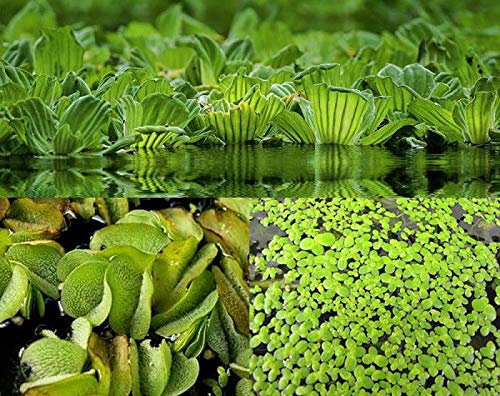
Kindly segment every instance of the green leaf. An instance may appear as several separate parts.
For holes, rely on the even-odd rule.
[[[42,37],[35,43],[34,50],[34,70],[37,74],[41,74],[61,76],[70,71],[76,71],[83,66],[83,56],[84,50],[77,41],[70,27],[66,26],[61,28],[53,29],[44,29]]]
[[[53,28],[57,26],[57,21],[55,13],[47,1],[41,0],[27,2],[24,6],[9,22],[2,33],[4,40],[13,41],[25,36],[29,36],[38,37],[42,28]]]
[[[155,227],[145,224],[125,224],[116,224],[108,226],[100,230],[96,231],[89,245],[91,250],[100,250],[115,246],[131,246],[145,253],[152,254],[157,254],[168,244],[170,240],[164,232]]]
[[[108,249],[107,254],[111,255],[110,262],[106,272],[106,279],[111,290],[112,298],[112,303],[109,315],[109,323],[115,332],[120,333],[128,334],[132,337],[138,339],[143,339],[148,330],[151,317],[151,304],[153,289],[152,280],[148,272],[149,263],[150,259],[144,259],[144,254],[131,247],[124,248]]]
[[[163,93],[153,93],[144,98],[141,103],[143,109],[142,126],[170,126],[185,127],[189,121],[189,111],[186,104],[179,99]]]
[[[14,201],[11,205],[4,220],[4,225],[15,232],[30,231],[42,231],[54,237],[58,235],[61,230],[65,227],[65,221],[63,216],[57,208],[49,203],[40,202],[36,202],[28,198],[21,198]]]
[[[165,227],[169,236],[173,240],[185,240],[192,236],[199,242],[200,242],[203,237],[203,231],[196,221],[194,219],[192,213],[183,208],[177,207],[164,209],[156,212],[160,214],[162,223]]]
[[[473,144],[487,144],[490,140],[489,131],[493,129],[494,115],[494,105],[497,95],[493,92],[478,92],[474,98],[468,101],[464,99],[457,102],[453,109],[453,119],[462,129],[464,140]]]
[[[392,121],[370,134],[363,137],[359,142],[359,144],[364,145],[379,145],[383,144],[389,140],[397,131],[404,127],[408,126],[412,126],[416,124],[415,120],[408,118]]]
[[[216,85],[219,77],[222,71],[226,61],[224,52],[219,44],[205,34],[197,34],[193,37],[185,39],[182,43],[194,49],[197,55],[201,67],[199,72],[202,84],[211,85]]]
[[[147,396],[161,396],[169,380],[171,374],[172,360],[173,360],[171,350],[163,339],[158,347],[151,346],[151,340],[144,340],[139,346],[139,365],[141,384],[141,393]]]
[[[25,271],[21,266],[15,265],[11,268],[9,264],[5,259],[0,257],[0,323],[15,316],[21,307],[28,291],[28,276]]]
[[[49,378],[31,383],[22,384],[20,389],[23,395],[32,396],[41,396],[45,395],[58,396],[86,396],[92,394],[97,394],[98,386],[98,382],[94,373],[86,373],[74,375],[63,375]]]
[[[244,220],[233,211],[209,209],[204,211],[197,219],[204,231],[206,240],[210,242],[219,243],[226,254],[232,256],[237,259],[244,272],[248,271],[247,264],[247,259],[249,252],[249,233],[250,233],[248,220]]]
[[[315,144],[315,135],[313,130],[304,119],[297,113],[286,109],[276,116],[273,120],[273,124],[280,128],[283,133],[291,142],[301,144]]]
[[[455,142],[463,140],[461,136],[462,132],[459,126],[455,122],[450,111],[427,99],[419,98],[415,98],[411,103],[408,108],[409,113],[411,114],[419,120],[437,128],[440,131],[444,133],[449,142]]]
[[[191,284],[187,293],[167,311],[154,316],[152,322],[152,326],[158,334],[167,337],[173,334],[180,333],[192,327],[194,323],[209,313],[216,304],[218,297],[213,278],[210,272],[206,271],[194,280]]]
[[[58,298],[59,294],[58,287],[58,280],[56,274],[57,266],[59,261],[62,256],[62,248],[53,242],[49,243],[45,241],[40,241],[40,243],[32,242],[12,245],[6,253],[5,258],[13,263],[21,265],[27,272],[32,283],[36,287],[42,292],[52,298]]]
[[[329,87],[323,84],[311,85],[306,86],[306,92],[314,113],[314,123],[316,131],[316,139],[317,143],[355,144],[367,127],[363,122],[366,115],[370,108],[371,104],[359,91]]]
[[[102,132],[107,128],[109,115],[111,110],[110,104],[91,95],[87,95],[79,98],[70,105],[64,113],[60,121],[60,125],[68,124],[73,134],[78,135],[83,146],[87,149],[99,148],[101,143],[102,136]]]
[[[172,298],[172,293],[195,254],[199,242],[193,236],[185,240],[171,241],[157,257],[153,265],[152,271],[154,284],[154,307],[156,312],[163,312],[175,304],[176,300]]]
[[[109,314],[111,307],[111,289],[105,280],[106,264],[95,261],[81,265],[70,273],[63,285],[61,295],[61,303],[64,311],[69,315],[75,318],[85,316],[95,326],[102,324]]]
[[[56,116],[52,110],[44,104],[40,98],[30,98],[16,103],[13,109],[13,114],[21,118],[26,122],[26,126],[29,133],[24,134],[21,130],[14,128],[18,134],[19,138],[26,144],[31,151],[37,154],[44,155],[50,152],[52,148],[51,141],[57,130],[57,121]]]
[[[182,394],[191,388],[195,383],[198,377],[199,371],[199,364],[196,358],[187,359],[181,352],[172,353],[172,364],[168,383],[161,396],[177,396]]]
[[[69,374],[79,374],[82,370],[87,359],[87,354],[85,349],[68,341],[52,337],[47,337],[36,341],[28,346],[21,355],[21,364],[30,369],[26,380],[29,382],[36,381],[48,377]]]
[[[217,267],[213,267],[212,271],[217,284],[220,299],[227,311],[233,319],[239,331],[248,336],[249,332],[249,291],[243,279],[243,273],[239,265],[236,260],[224,257],[223,262],[224,273]]]
[[[233,321],[220,301],[219,301],[210,316],[210,320],[207,335],[207,343],[218,355],[222,362],[227,365],[228,364],[236,361],[238,355],[244,351],[250,348],[249,342],[248,338],[239,333],[236,329]]]

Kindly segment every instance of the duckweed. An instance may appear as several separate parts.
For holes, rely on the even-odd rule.
[[[282,200],[264,199],[253,201],[253,215],[259,214],[251,223],[251,240],[272,225],[281,229],[265,246],[257,246],[251,257],[252,290],[253,296],[250,321],[251,346],[254,352],[249,366],[254,380],[253,391],[261,395],[346,395],[350,394],[405,395],[491,395],[500,393],[500,334],[498,286],[500,282],[499,243],[495,233],[500,225],[500,202],[492,200],[444,199],[427,200],[417,199],[286,199]]]

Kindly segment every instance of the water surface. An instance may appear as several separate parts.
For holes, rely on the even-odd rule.
[[[172,151],[165,150],[157,153],[142,153],[121,155],[113,158],[96,157],[67,159],[31,158],[0,158],[0,196],[54,197],[59,196],[122,196],[135,197],[156,196],[203,197],[216,196],[323,197],[346,196],[368,197],[379,196],[430,196],[483,197],[500,196],[500,147],[452,149],[439,153],[429,153],[423,150],[414,150],[398,153],[376,147],[307,147],[293,146],[273,147],[251,146],[231,146],[227,147],[190,147]]]

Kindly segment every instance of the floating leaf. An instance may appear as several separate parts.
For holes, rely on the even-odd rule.
[[[156,254],[164,248],[169,242],[168,236],[162,231],[155,227],[145,224],[116,224],[108,226],[100,230],[96,231],[89,245],[92,250],[100,250],[115,246],[131,246],[145,253],[152,254]]]
[[[226,211],[210,209],[203,212],[198,218],[198,222],[204,230],[205,236],[208,241],[220,244],[226,254],[234,256],[239,262],[244,271],[247,272],[247,257],[249,253],[249,232],[248,221],[240,218],[237,214],[232,211]]]
[[[37,74],[56,75],[61,76],[70,71],[76,71],[83,66],[83,56],[84,50],[77,41],[70,27],[69,26],[55,29],[43,29],[43,35],[36,43],[34,47],[34,69]]]
[[[12,204],[4,220],[5,226],[16,232],[23,231],[41,231],[46,232],[54,237],[58,235],[65,225],[65,221],[60,211],[49,203],[39,203],[27,198],[16,199]]]

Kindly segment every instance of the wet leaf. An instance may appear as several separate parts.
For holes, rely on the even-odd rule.
[[[154,297],[154,307],[156,312],[162,312],[168,309],[175,301],[172,297],[171,293],[179,281],[185,269],[195,255],[198,242],[193,236],[185,240],[173,241],[167,245],[157,257],[152,270],[155,288]]]
[[[112,339],[111,360],[111,379],[110,394],[118,396],[128,396],[132,387],[131,369],[129,363],[129,345],[128,338],[122,334],[117,336]]]
[[[204,230],[205,236],[208,241],[220,244],[226,254],[234,256],[239,262],[244,271],[248,272],[247,263],[247,259],[249,252],[249,222],[241,219],[235,212],[226,210],[218,210],[210,209],[205,211],[199,216],[198,221]]]
[[[192,236],[199,242],[203,237],[203,231],[193,218],[192,214],[183,208],[178,207],[162,209],[158,212],[161,216],[164,225],[170,238],[174,240],[184,240]]]

